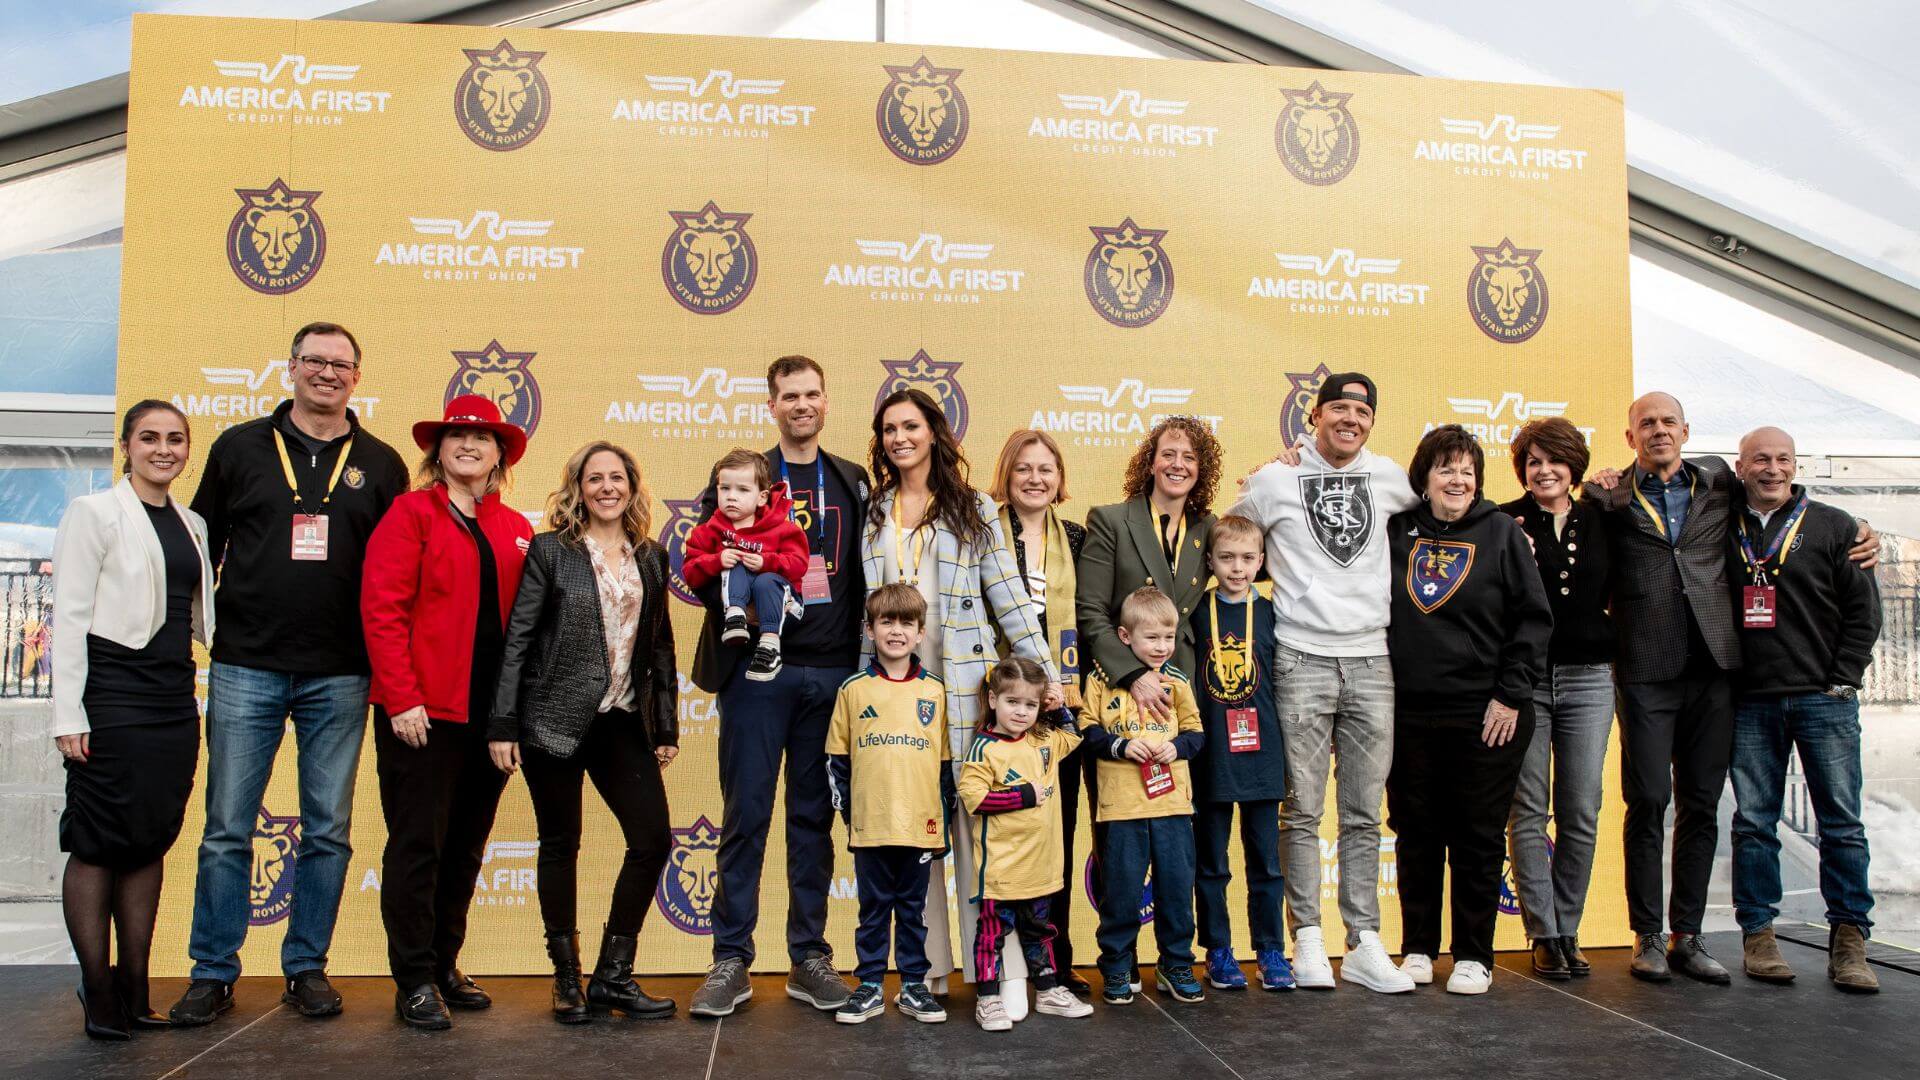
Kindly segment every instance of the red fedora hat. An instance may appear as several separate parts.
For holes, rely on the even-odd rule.
[[[454,398],[446,403],[442,420],[421,420],[412,426],[413,439],[422,450],[432,450],[445,430],[452,428],[470,428],[492,432],[501,445],[505,464],[511,466],[519,461],[527,448],[527,435],[516,425],[503,421],[496,403],[485,395],[465,394]]]

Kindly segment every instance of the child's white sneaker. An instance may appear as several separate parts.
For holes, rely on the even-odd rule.
[[[1296,986],[1303,989],[1335,989],[1336,985],[1332,967],[1324,946],[1323,931],[1319,926],[1301,927],[1295,935],[1295,957],[1293,966]]]
[[[1417,953],[1410,953],[1405,955],[1399,969],[1410,977],[1416,985],[1430,985],[1433,981],[1433,969],[1432,960],[1428,955]]]
[[[1034,1008],[1040,1014],[1072,1018],[1082,1018],[1091,1015],[1094,1010],[1090,1004],[1081,1000],[1064,986],[1057,986],[1038,993]]]
[[[984,1031],[1010,1031],[1014,1024],[1008,1015],[1001,997],[997,995],[979,997],[976,1002],[975,1017],[977,1023]]]

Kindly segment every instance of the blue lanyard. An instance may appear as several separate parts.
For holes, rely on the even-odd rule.
[[[1772,572],[1775,577],[1782,571],[1787,557],[1791,552],[1793,539],[1797,534],[1811,498],[1804,494],[1764,552],[1756,555],[1749,536],[1744,513],[1738,521],[1736,533],[1743,557],[1757,582],[1764,583],[1768,577],[1766,563],[1778,556],[1778,560]]]
[[[813,512],[818,528],[819,544],[814,553],[825,555],[826,532],[825,527],[825,494],[824,452],[816,449],[816,485],[813,498]],[[791,503],[794,495],[787,462],[783,455],[781,461],[781,478],[788,488],[788,495],[790,500],[789,519],[793,519],[795,512]]]

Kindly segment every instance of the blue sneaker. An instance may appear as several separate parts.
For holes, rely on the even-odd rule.
[[[1213,988],[1224,990],[1246,990],[1248,983],[1230,946],[1207,950],[1207,981]]]
[[[1257,954],[1262,989],[1269,991],[1289,991],[1295,989],[1295,981],[1291,967],[1283,949],[1261,949]]]
[[[1205,995],[1204,989],[1195,977],[1191,966],[1181,965],[1177,966],[1160,966],[1156,968],[1156,986],[1159,991],[1170,995],[1177,1001],[1185,1003],[1203,1002]]]
[[[1134,994],[1126,972],[1103,972],[1103,999],[1109,1006],[1123,1006],[1133,1002]]]

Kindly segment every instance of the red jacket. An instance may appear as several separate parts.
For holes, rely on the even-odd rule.
[[[396,499],[367,542],[361,592],[361,616],[372,672],[370,699],[393,715],[423,704],[432,720],[468,722],[473,633],[478,614],[480,561],[470,533],[456,517],[443,485],[432,488],[407,492]],[[497,494],[478,500],[475,514],[490,545],[496,570],[503,631],[516,596],[533,530],[523,515],[502,504]]]
[[[775,484],[769,495],[769,500],[750,527],[736,530],[717,508],[708,519],[692,529],[685,543],[681,575],[691,588],[698,590],[723,572],[719,554],[728,547],[765,556],[761,572],[776,572],[797,590],[806,572],[809,560],[808,542],[802,529],[789,519],[790,503],[785,484]]]

